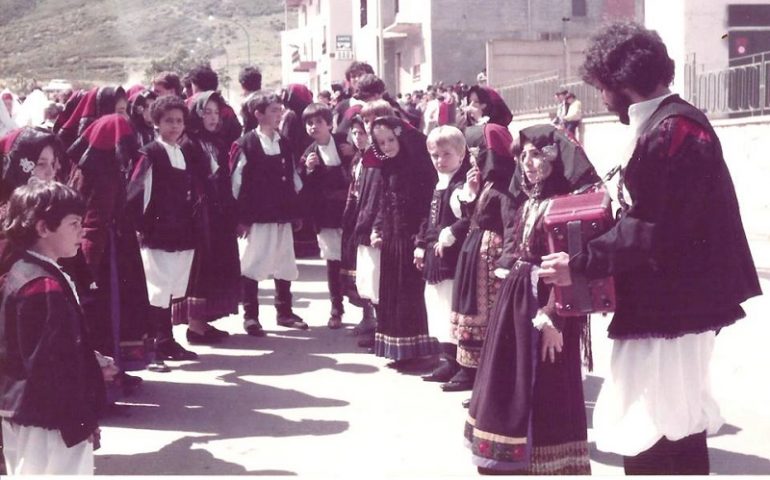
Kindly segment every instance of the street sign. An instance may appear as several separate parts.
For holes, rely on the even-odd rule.
[[[352,50],[352,35],[336,35],[336,50]]]

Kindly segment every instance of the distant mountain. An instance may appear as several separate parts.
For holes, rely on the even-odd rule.
[[[143,81],[151,61],[169,56],[182,48],[192,55],[212,57],[213,68],[222,71],[226,68],[236,87],[239,67],[247,62],[247,39],[243,28],[247,29],[250,41],[251,63],[261,67],[266,86],[280,84],[280,32],[284,27],[284,2],[279,0],[0,0],[0,43],[2,50],[0,57],[0,76],[9,84],[21,85],[35,79],[42,83],[55,77],[81,83],[134,83]]]

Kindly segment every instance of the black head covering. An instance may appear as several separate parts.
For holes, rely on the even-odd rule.
[[[512,113],[507,105],[497,91],[489,87],[476,85],[470,88],[467,95],[469,99],[471,93],[475,93],[481,103],[485,104],[486,106],[482,113],[489,118],[489,123],[497,124],[506,127],[509,125],[513,118]]]
[[[203,121],[203,117],[206,105],[211,100],[215,101],[219,106],[221,111],[226,103],[220,94],[216,91],[205,91],[197,94],[190,105],[190,114],[187,118],[187,123],[186,127],[189,132],[200,137],[208,138],[211,137],[212,139],[218,137],[218,132],[209,132],[204,128]],[[221,130],[221,121],[217,131]]]
[[[505,127],[491,123],[481,125],[477,125],[466,128],[465,133],[468,148],[478,148],[476,160],[483,181],[503,181],[503,186],[509,182],[514,172],[516,164],[515,160],[510,152],[510,147],[513,140],[510,131]]]
[[[385,155],[381,152],[377,143],[374,139],[373,131],[375,126],[382,125],[388,128],[394,132],[400,146],[400,150],[399,154],[404,153],[411,157],[429,157],[426,144],[426,136],[417,130],[408,122],[396,116],[384,116],[378,118],[373,121],[370,127],[370,135],[373,140],[371,148],[377,157],[381,159],[386,159]]]
[[[530,142],[541,151],[544,147],[552,146],[556,148],[557,154],[553,162],[553,171],[543,186],[540,195],[546,197],[568,193],[586,185],[598,182],[600,180],[592,164],[582,148],[571,140],[562,132],[551,125],[544,124],[528,127],[519,132],[520,145]],[[516,171],[511,182],[509,190],[514,197],[521,195],[527,187],[531,187],[522,172],[519,163],[516,161]]]
[[[60,143],[55,135],[44,130],[31,127],[24,127],[10,132],[0,140],[0,153],[2,157],[2,178],[0,182],[0,201],[7,201],[14,189],[27,183],[36,165],[41,152],[47,145],[53,147],[55,156],[61,160],[63,151]]]

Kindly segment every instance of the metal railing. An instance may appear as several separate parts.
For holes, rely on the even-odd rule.
[[[575,94],[582,104],[584,117],[589,116],[603,114],[607,112],[600,93],[593,87],[580,80],[564,81],[558,71],[554,71],[519,79],[515,83],[495,88],[499,93],[515,116],[542,113],[555,113],[558,105],[553,95],[561,86]]]
[[[696,63],[694,54],[685,64],[684,72],[685,80],[683,97],[712,118],[728,118],[770,114],[770,51],[731,60],[732,66],[716,71],[702,72],[703,68]],[[600,93],[597,89],[579,80],[564,81],[557,72],[544,72],[543,74],[520,79],[511,84],[496,88],[515,116],[532,114],[555,113],[557,105],[553,95],[559,87],[564,87],[575,94],[582,104],[584,117],[606,114],[607,110]]]
[[[712,118],[739,117],[770,114],[770,90],[767,85],[770,74],[770,51],[758,54],[732,59],[733,66],[721,70],[702,72],[702,67],[697,64],[693,55],[685,66],[685,98]]]

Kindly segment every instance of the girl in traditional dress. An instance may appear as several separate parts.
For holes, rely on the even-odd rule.
[[[207,176],[205,190],[207,210],[203,212],[205,230],[196,247],[186,298],[172,305],[172,317],[175,324],[188,323],[187,339],[190,344],[206,344],[217,343],[229,334],[212,326],[208,322],[237,313],[240,296],[240,267],[236,232],[235,205],[230,182],[228,150],[220,134],[220,109],[224,104],[222,97],[215,91],[199,92],[192,100],[186,130],[192,142],[200,147],[202,157],[206,160],[202,166]]]
[[[453,294],[451,319],[453,336],[458,345],[457,360],[461,368],[454,377],[442,385],[443,391],[462,391],[471,390],[479,362],[479,354],[485,338],[489,319],[501,280],[494,276],[494,271],[502,254],[505,227],[504,216],[513,200],[508,189],[516,165],[508,150],[513,140],[507,128],[490,123],[467,128],[465,133],[469,148],[477,150],[475,167],[468,172],[467,189],[461,198],[465,204],[465,209],[470,219],[470,230],[461,248],[456,271]]]
[[[506,237],[506,252],[511,251],[511,268],[496,272],[499,276],[507,275],[490,318],[465,429],[465,438],[481,473],[590,474],[586,420],[581,373],[581,339],[589,337],[586,317],[563,318],[556,315],[552,290],[536,278],[541,257],[547,253],[547,243],[542,221],[550,199],[556,195],[565,194],[597,178],[584,152],[550,124],[525,128],[520,134],[521,153],[519,163],[521,188],[528,199],[517,211],[514,234]],[[591,352],[585,342],[583,352]]]
[[[156,136],[154,126],[151,115],[151,106],[157,98],[157,95],[149,89],[142,89],[130,95],[128,105],[128,112],[131,123],[135,131],[139,146],[142,147],[154,141]]]
[[[380,297],[378,308],[378,321],[375,339],[375,354],[395,360],[395,368],[408,367],[411,360],[438,353],[440,347],[435,339],[428,336],[427,315],[424,300],[424,280],[412,261],[415,238],[421,223],[427,218],[433,189],[437,178],[428,154],[424,136],[405,122],[395,117],[382,117],[374,120],[371,127],[374,154],[382,161],[382,178],[383,182],[382,203],[374,222],[371,237],[371,246],[381,250]]]

